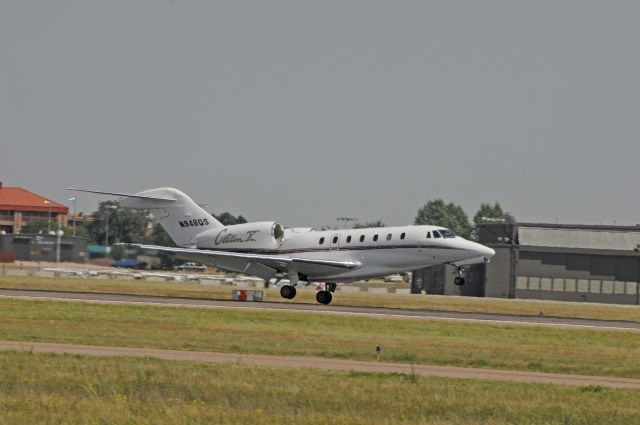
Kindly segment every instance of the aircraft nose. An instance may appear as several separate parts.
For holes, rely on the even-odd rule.
[[[494,256],[495,254],[495,250],[486,246],[482,245],[478,243],[475,243],[475,247],[477,252],[481,255],[487,260]]]

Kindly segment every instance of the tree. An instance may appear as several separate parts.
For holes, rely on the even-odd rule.
[[[424,225],[428,224],[441,226],[445,227],[466,238],[471,236],[472,229],[467,216],[462,207],[451,203],[446,203],[441,199],[429,200],[423,207],[418,210],[415,220],[415,224],[420,225]]]
[[[147,238],[147,240],[150,244],[155,245],[172,247],[176,246],[174,242],[169,235],[159,223],[155,223],[153,227],[151,234]]]
[[[89,240],[91,239],[89,232],[85,223],[80,223],[76,222],[76,236],[79,237]],[[65,233],[67,236],[73,236],[73,225],[70,225],[70,226],[66,228]]]
[[[130,243],[144,240],[149,220],[145,212],[137,210],[120,208],[116,201],[106,201],[99,204],[98,211],[93,214],[94,220],[87,227],[92,240],[99,244],[105,244],[107,221],[109,229],[109,235],[108,245],[118,242]]]
[[[27,223],[21,228],[21,233],[26,234],[37,234],[41,233],[46,234],[49,229],[54,232],[60,229],[57,224],[53,219],[50,224],[50,226],[48,220],[35,220]],[[63,232],[68,233],[68,229],[62,228]]]
[[[21,229],[21,233],[26,234],[33,234],[44,233],[46,234],[49,227],[48,220],[37,220],[35,221],[31,221],[24,225]],[[54,232],[60,229],[63,231],[65,236],[73,236],[73,226],[59,228],[57,224],[52,220],[50,227],[50,231]],[[81,223],[76,223],[76,236],[85,238],[86,239],[90,239],[90,236],[87,231],[86,227]]]
[[[515,221],[515,217],[511,214],[504,211],[497,201],[492,207],[489,203],[482,203],[478,211],[475,215],[473,220],[475,224],[490,221],[501,221],[510,223]]]
[[[215,218],[225,226],[238,224],[247,223],[247,220],[241,215],[237,216],[237,217],[232,214],[228,212],[224,212],[218,215],[212,214]]]
[[[385,224],[380,220],[375,220],[377,221],[363,223],[357,222],[353,227],[354,229],[367,228],[381,227],[385,227]]]
[[[174,242],[169,235],[159,223],[156,223],[153,227],[152,233],[147,238],[148,243],[153,245],[173,247],[176,246]],[[185,260],[176,259],[174,254],[160,251],[157,255],[160,260],[160,267],[164,269],[172,268],[176,265],[183,263]]]

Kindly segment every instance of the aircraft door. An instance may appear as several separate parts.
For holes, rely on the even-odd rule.
[[[330,248],[331,250],[335,250],[339,249],[340,235],[340,234],[335,233],[337,234],[332,235],[330,243]]]

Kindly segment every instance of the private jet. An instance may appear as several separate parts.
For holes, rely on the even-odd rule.
[[[175,188],[161,187],[132,194],[70,188],[69,190],[122,197],[118,202],[122,207],[149,211],[171,237],[178,247],[168,247],[134,243],[129,245],[143,249],[173,253],[179,258],[202,263],[222,270],[255,276],[266,281],[276,278],[276,282],[286,278],[290,281],[279,289],[284,299],[295,299],[297,285],[325,282],[324,289],[317,292],[316,299],[319,304],[330,304],[338,284],[385,276],[440,264],[449,264],[457,267],[456,285],[464,285],[464,266],[488,262],[495,253],[492,249],[459,236],[450,230],[437,225],[415,225],[392,227],[317,231],[310,228],[286,228],[278,222],[256,222],[225,226],[208,213],[183,192]]]

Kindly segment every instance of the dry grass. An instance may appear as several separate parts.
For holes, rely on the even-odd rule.
[[[236,353],[282,355],[371,360],[375,358],[375,346],[382,346],[384,360],[392,362],[446,365],[640,378],[640,334],[636,332],[603,331],[481,324],[332,315],[278,311],[262,311],[92,304],[57,301],[37,301],[5,298],[0,300],[2,319],[0,326],[0,340],[52,342],[112,346],[143,347]]]
[[[625,424],[640,423],[640,392],[592,387],[579,388],[548,385],[456,380],[387,374],[340,372],[183,362],[130,358],[103,358],[61,355],[2,352],[0,356],[0,423],[19,424],[267,424],[416,424],[420,423],[481,425],[522,424]]]
[[[410,295],[378,294],[363,292],[339,292],[335,294],[333,304],[341,305],[415,309],[425,309],[470,312],[483,312],[536,315],[542,310],[546,316],[571,317],[616,320],[640,321],[640,309],[635,306],[623,306],[526,300],[508,300],[444,296]],[[231,299],[232,286],[213,286],[194,283],[179,283],[106,279],[61,278],[0,276],[0,287],[9,288],[47,289],[91,292],[106,292],[145,295],[196,297],[215,299]],[[315,292],[311,290],[301,290],[294,302],[310,303],[315,304]],[[266,293],[266,300],[277,302],[293,302],[280,298],[278,289],[268,289]]]

